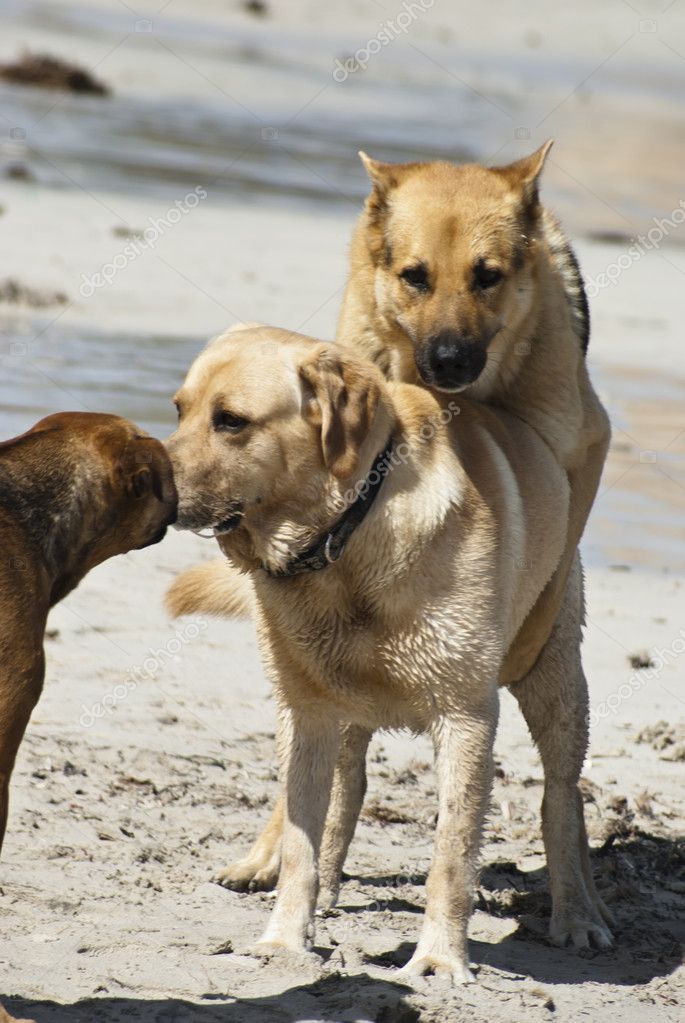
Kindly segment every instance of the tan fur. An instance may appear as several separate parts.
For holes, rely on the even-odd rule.
[[[278,732],[286,799],[249,866],[273,875],[282,840],[279,896],[263,941],[300,950],[310,940],[320,876],[331,902],[363,797],[365,748],[370,734],[378,727],[430,732],[435,746],[439,810],[434,859],[428,882],[426,916],[408,974],[444,970],[455,982],[469,979],[466,938],[482,823],[489,795],[499,679],[507,649],[558,564],[566,540],[569,493],[566,477],[549,446],[520,419],[460,397],[458,407],[421,387],[385,381],[379,371],[353,354],[281,331],[263,328],[219,337],[196,361],[178,395],[181,423],[168,443],[179,493],[179,526],[220,529],[240,509],[239,526],[218,541],[237,568],[252,575],[260,646],[282,713]],[[549,648],[564,677],[549,679],[543,731],[528,696],[537,680],[522,682],[520,701],[543,752],[553,799],[543,821],[554,900],[552,934],[559,941],[610,943],[601,905],[591,884],[577,783],[585,748],[587,693],[579,658],[581,602],[578,570],[571,577],[559,645]],[[373,509],[351,538],[341,560],[321,571],[285,579],[272,576],[336,521],[347,498],[363,480],[390,436],[395,440],[393,462]]]
[[[396,165],[379,163],[361,155],[374,186],[353,237],[349,279],[338,325],[337,342],[365,352],[390,378],[427,383],[419,367],[431,339],[441,331],[453,331],[488,349],[483,373],[459,393],[511,412],[537,430],[568,475],[572,493],[567,542],[556,573],[541,595],[508,652],[502,671],[502,682],[514,683],[532,668],[550,634],[564,595],[568,574],[599,484],[610,436],[608,419],[590,383],[576,321],[577,297],[558,253],[565,243],[559,227],[538,203],[538,181],[550,143],[529,157],[503,168],[437,163]],[[483,292],[472,286],[474,260],[481,257],[505,272],[501,285]],[[420,262],[431,271],[431,291],[421,295],[398,276],[402,269]]]
[[[1,1004],[0,1006],[0,1023],[35,1023],[35,1021],[24,1019],[20,1019],[10,1016]]]
[[[235,618],[251,618],[254,613],[254,593],[250,579],[236,570],[226,559],[208,561],[192,567],[179,576],[169,588],[164,601],[168,612],[173,618],[186,614],[209,614]]]
[[[459,393],[507,410],[531,425],[551,448],[568,476],[572,494],[567,541],[558,568],[516,636],[502,666],[502,681],[512,685],[532,669],[554,625],[565,591],[567,578],[598,487],[610,437],[608,418],[591,385],[584,357],[582,278],[573,272],[574,258],[557,222],[538,203],[538,182],[551,142],[530,156],[502,168],[442,163],[383,164],[360,154],[374,186],[352,240],[350,273],[338,325],[337,342],[365,353],[392,379],[427,383],[418,365],[432,338],[441,331],[453,331],[472,339],[473,346],[487,347],[488,359],[482,374]],[[502,285],[484,292],[472,288],[473,261],[480,257],[506,272]],[[430,294],[420,295],[399,277],[403,268],[421,262],[429,268],[432,277]],[[227,578],[226,600],[215,603],[232,613],[231,581]]]
[[[582,283],[572,251],[555,219],[538,204],[538,179],[550,145],[508,167],[491,170],[473,165],[455,166],[448,163],[395,165],[380,163],[360,154],[374,186],[353,237],[349,280],[338,325],[337,342],[369,356],[389,378],[423,383],[416,356],[439,330],[465,331],[474,343],[487,346],[486,369],[462,394],[506,410],[532,426],[550,447],[569,478],[571,495],[566,542],[557,568],[517,633],[501,666],[500,682],[511,685],[526,679],[548,659],[545,646],[564,599],[569,573],[599,482],[609,440],[609,423],[589,380],[584,355],[589,327]],[[278,879],[278,806],[267,834],[274,840],[271,850],[261,839],[252,862],[249,856],[220,872],[219,879],[228,886],[267,885]],[[498,288],[477,294],[472,286],[473,259],[479,254],[508,272]],[[212,602],[217,613],[232,613],[234,580],[229,568],[217,569]],[[430,295],[415,295],[399,275],[404,266],[423,260],[432,274]],[[363,765],[352,770],[353,775],[363,774]],[[189,602],[186,612],[201,608]],[[338,878],[329,885],[337,891]]]

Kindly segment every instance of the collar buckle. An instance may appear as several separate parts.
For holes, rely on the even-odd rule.
[[[377,455],[366,481],[365,492],[357,497],[327,534],[325,538],[321,537],[282,568],[272,571],[264,566],[265,572],[275,578],[291,577],[307,572],[319,571],[340,560],[350,537],[362,522],[371,508],[379,492],[385,477],[391,468],[390,463],[394,445],[391,435],[384,450]]]
[[[338,561],[344,552],[344,542],[337,550],[335,557],[332,553],[332,544],[335,539],[333,533],[329,533],[324,546],[324,556],[328,564],[332,564]]]

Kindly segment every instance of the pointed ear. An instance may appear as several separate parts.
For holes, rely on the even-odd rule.
[[[375,160],[367,155],[364,151],[359,151],[358,155],[370,179],[375,191],[382,196],[387,196],[388,192],[399,183],[403,164],[386,163]]]
[[[367,199],[365,207],[368,220],[367,242],[372,261],[377,264],[384,255],[388,260],[388,252],[385,233],[389,194],[399,183],[408,164],[400,164],[384,163],[371,158],[362,151],[358,153],[372,184],[372,190]]]
[[[359,462],[359,450],[373,425],[380,398],[380,387],[373,375],[355,360],[323,348],[316,351],[299,365],[299,374],[310,394],[306,415],[313,424],[320,427],[322,455],[325,464],[336,478],[343,480],[349,478],[357,469]]]
[[[540,148],[533,153],[506,166],[494,168],[497,172],[508,181],[512,188],[520,192],[524,205],[531,208],[537,205],[539,200],[538,191],[538,183],[549,152],[553,144],[553,140],[549,139]]]

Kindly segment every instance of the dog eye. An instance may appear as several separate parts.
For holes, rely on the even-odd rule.
[[[504,276],[502,271],[498,268],[494,267],[489,267],[481,261],[474,266],[474,283],[475,287],[482,290],[486,290],[500,283]]]
[[[406,268],[400,272],[399,277],[412,287],[419,291],[427,291],[429,285],[427,268],[424,265],[420,264],[415,266]]]
[[[178,400],[174,399],[173,403],[176,409],[177,413],[178,422],[180,422],[182,413],[181,412],[181,408],[180,404]]]
[[[249,420],[225,410],[215,410],[213,417],[213,426],[216,432],[225,432],[235,434],[241,431],[249,424]]]

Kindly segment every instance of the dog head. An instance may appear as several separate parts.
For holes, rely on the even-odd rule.
[[[538,182],[551,142],[530,156],[504,167],[488,168],[473,164],[426,163],[396,164],[381,163],[359,154],[374,186],[366,204],[364,234],[374,270],[376,312],[402,337],[407,370],[413,360],[423,383],[446,392],[459,392],[481,378],[489,362],[500,362],[505,345],[531,308],[536,227],[539,215]]]
[[[73,490],[68,502],[75,520],[71,531],[74,535],[74,549],[81,548],[78,572],[82,574],[111,556],[157,543],[165,534],[167,526],[175,520],[177,499],[170,461],[161,442],[147,435],[129,420],[109,414],[67,412],[48,416],[35,425],[27,436],[44,434],[49,437],[56,457],[73,465]]]
[[[262,560],[277,568],[294,542],[326,525],[333,492],[348,488],[368,451],[371,459],[386,438],[378,412],[384,384],[379,371],[353,354],[287,331],[263,327],[234,329],[214,340],[197,358],[175,398],[179,416],[178,429],[166,442],[179,492],[178,528],[214,531],[225,551],[247,568]]]

